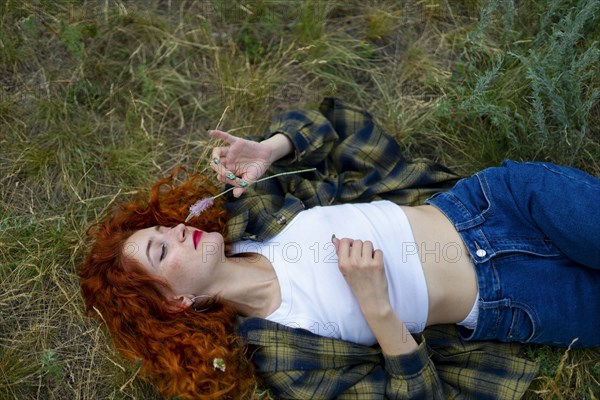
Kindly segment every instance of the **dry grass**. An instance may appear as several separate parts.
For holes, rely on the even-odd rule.
[[[0,399],[152,399],[160,396],[138,378],[139,366],[122,363],[103,329],[83,315],[75,271],[85,249],[85,228],[108,208],[179,163],[203,170],[210,147],[206,130],[215,126],[227,108],[221,127],[243,134],[260,134],[274,114],[287,108],[316,106],[323,96],[334,95],[369,109],[383,126],[401,141],[409,154],[434,158],[465,174],[508,158],[548,160],[573,165],[600,176],[600,77],[597,72],[600,36],[597,1],[563,1],[525,2],[515,9],[512,1],[432,0],[406,2],[393,0],[330,1],[258,0],[249,2],[209,1],[68,1],[6,0],[0,3],[0,314]],[[542,362],[542,375],[527,394],[528,398],[599,398],[600,360],[598,350],[568,351],[546,347],[527,347],[527,356]]]

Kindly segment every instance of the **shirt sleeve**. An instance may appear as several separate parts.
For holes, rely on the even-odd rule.
[[[272,122],[267,131],[265,139],[271,137],[277,134],[283,134],[290,140],[293,146],[293,150],[291,154],[277,161],[275,164],[281,166],[288,166],[292,165],[305,166],[313,166],[319,164],[327,158],[334,146],[339,141],[339,136],[327,119],[320,112],[307,110],[297,110],[281,114]]]
[[[339,399],[492,399],[521,398],[537,374],[538,366],[533,362],[519,357],[520,346],[515,344],[488,342],[465,342],[457,334],[455,325],[441,325],[427,328],[423,335],[414,335],[419,345],[415,353],[399,356],[385,356],[376,348],[357,345],[341,340],[322,337],[301,329],[294,329],[257,318],[248,318],[241,323],[238,332],[250,347],[250,351],[256,370],[277,398],[310,399],[334,398]]]
[[[388,378],[386,386],[386,399],[445,399],[444,390],[444,386],[440,379],[438,372],[429,355],[429,349],[423,336],[419,335],[414,335],[419,345],[416,351],[408,355],[394,356],[384,356],[384,363]]]
[[[312,343],[310,347],[305,347],[305,342],[301,339],[298,344],[280,340],[277,344],[277,365],[272,364],[274,354],[268,355],[276,347],[259,347],[253,351],[255,364],[263,379],[278,398],[293,399],[320,399],[325,398],[348,399],[388,399],[392,400],[409,399],[445,399],[443,385],[433,363],[429,358],[427,346],[423,338],[416,352],[403,356],[385,357],[384,366],[380,361],[381,354],[370,349],[357,347],[339,341],[331,342],[317,338],[317,347]],[[363,350],[363,355],[358,355]]]
[[[241,324],[237,331],[251,347],[252,360],[257,371],[276,397],[286,399],[410,399],[423,398],[432,399],[443,398],[443,389],[433,364],[430,360],[425,340],[421,338],[418,350],[409,355],[384,358],[379,349],[355,344],[345,341],[319,336],[305,330],[286,327],[273,322],[256,318],[247,318]]]
[[[294,165],[301,166],[315,166],[327,160],[328,173],[335,169],[337,173],[349,171],[358,171],[368,173],[374,169],[385,170],[390,164],[394,165],[406,158],[397,140],[378,126],[369,112],[350,105],[339,99],[327,97],[321,103],[318,111],[310,110],[295,110],[283,113],[277,116],[266,131],[265,139],[278,134],[283,134],[291,141],[293,149],[291,154],[274,163],[282,167]]]
[[[473,342],[463,341],[457,333],[454,325],[440,325],[427,328],[427,344],[424,335],[414,335],[419,345],[418,349],[411,354],[400,356],[384,357],[384,363],[388,378],[386,386],[386,398],[391,399],[513,399],[521,398],[537,374],[538,364],[520,357],[520,345],[515,343]]]
[[[293,149],[292,153],[272,165],[276,169],[289,170],[293,168],[316,167],[318,171],[310,178],[310,186],[317,187],[320,180],[326,182],[330,186],[327,195],[314,197],[320,201],[319,205],[332,204],[332,195],[334,203],[363,202],[385,199],[404,205],[417,205],[436,192],[448,190],[460,177],[447,168],[431,160],[408,158],[397,140],[378,125],[369,112],[347,104],[337,98],[325,98],[317,111],[296,110],[279,115],[270,126],[266,134],[267,138],[279,133],[283,134],[291,141]],[[280,180],[285,187],[287,183],[293,182],[288,191],[295,194],[299,185],[297,177],[286,177]],[[308,206],[318,205],[309,201]],[[308,191],[310,197],[315,193]]]

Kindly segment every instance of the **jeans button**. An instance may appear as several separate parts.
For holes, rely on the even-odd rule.
[[[476,251],[476,255],[481,258],[485,257],[487,254],[487,252],[483,249],[479,249]]]

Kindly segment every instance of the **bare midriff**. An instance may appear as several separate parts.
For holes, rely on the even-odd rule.
[[[478,289],[474,265],[462,239],[452,224],[442,212],[432,206],[425,205],[414,207],[402,207],[411,225],[416,247],[423,269],[428,290],[429,307],[427,325],[462,322],[470,312],[476,300]]]

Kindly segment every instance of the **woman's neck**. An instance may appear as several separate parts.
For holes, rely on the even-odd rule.
[[[223,272],[213,285],[213,291],[225,300],[232,304],[239,314],[245,316],[266,317],[276,310],[281,305],[281,296],[279,282],[271,262],[265,257],[256,253],[250,253],[240,256],[228,257],[222,269]]]

